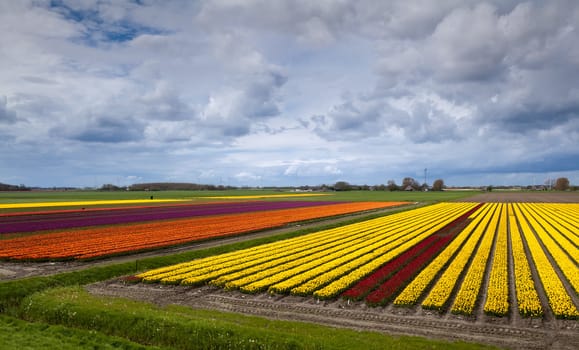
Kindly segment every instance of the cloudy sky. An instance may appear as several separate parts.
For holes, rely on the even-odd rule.
[[[198,1],[0,0],[0,182],[33,186],[99,186],[105,183],[124,185],[143,182],[190,182],[245,186],[317,185],[346,181],[355,184],[380,184],[410,176],[423,183],[425,167],[429,183],[440,177],[450,186],[475,185],[542,184],[547,178],[568,177],[572,184],[579,184],[579,2],[572,0],[530,1],[401,0],[383,1],[238,0]]]

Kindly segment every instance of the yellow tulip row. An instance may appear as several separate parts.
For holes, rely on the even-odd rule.
[[[571,230],[562,224],[559,223],[552,211],[548,211],[548,206],[546,209],[545,205],[535,204],[536,205],[530,204],[524,206],[531,214],[534,221],[540,225],[541,232],[548,233],[549,237],[544,237],[550,241],[555,240],[573,260],[575,264],[579,263],[579,236],[575,235]]]
[[[346,254],[360,254],[377,244],[379,244],[381,240],[392,239],[389,234],[379,235],[369,239],[366,232],[360,238],[353,242],[344,244],[328,249],[309,249],[301,259],[296,259],[288,261],[282,261],[274,267],[269,266],[257,266],[256,271],[250,271],[240,278],[236,279],[237,276],[226,276],[227,280],[232,280],[225,285],[229,289],[240,289],[246,292],[257,292],[266,289],[273,283],[279,282],[294,275],[298,275],[311,270],[322,264],[339,258]],[[265,284],[264,278],[268,278]]]
[[[555,221],[550,223],[558,230],[570,241],[576,246],[579,246],[579,214],[576,218],[570,213],[570,209],[574,207],[575,211],[579,212],[579,204],[569,204],[565,207],[561,207],[561,205],[553,205],[548,211],[550,217]]]
[[[243,251],[236,251],[219,255],[219,258],[211,257],[168,266],[148,271],[137,275],[147,282],[157,282],[166,277],[199,269],[212,266],[216,263],[223,264],[230,262],[237,262],[238,257],[243,255],[248,256],[253,252],[254,253],[253,257],[256,259],[266,254],[261,251],[261,255],[255,248],[250,248]],[[286,241],[282,241],[275,244],[271,244],[270,247],[273,250],[278,249],[282,249],[287,245]]]
[[[530,266],[526,255],[521,233],[518,226],[517,219],[514,215],[513,205],[509,204],[508,209],[508,215],[514,270],[515,287],[518,310],[522,316],[539,317],[543,315],[543,309],[536,289],[532,277]]]
[[[205,274],[221,270],[226,267],[239,268],[246,268],[253,263],[257,263],[262,259],[270,257],[276,252],[290,256],[301,248],[306,249],[310,248],[317,242],[322,242],[326,244],[330,244],[336,240],[353,238],[347,236],[344,239],[343,235],[346,230],[340,227],[315,234],[304,236],[291,240],[286,240],[247,249],[219,255],[156,269],[145,272],[138,275],[146,282],[172,281],[179,281],[181,275],[184,278]],[[246,259],[249,264],[240,266],[240,258]],[[287,248],[292,248],[291,252]]]
[[[546,220],[535,212],[528,211],[534,207],[526,204],[523,208],[529,215],[529,221],[543,244],[573,288],[579,293],[579,270],[577,266],[579,259],[579,249],[573,243],[568,240],[557,230],[548,226],[549,222],[554,221],[547,218]]]
[[[489,257],[494,256],[490,266],[489,279],[484,310],[488,314],[505,316],[509,309],[508,240],[510,235],[514,268],[514,275],[517,304],[520,313],[526,316],[543,316],[543,309],[533,279],[523,240],[527,242],[528,250],[555,316],[563,318],[578,318],[579,312],[554,268],[559,268],[576,293],[579,289],[579,271],[577,267],[577,230],[574,222],[579,208],[578,204],[487,204],[469,217],[473,220],[443,252],[418,274],[394,301],[394,305],[414,305],[432,283],[434,276],[441,275],[422,303],[422,308],[443,310],[456,288],[458,288],[451,311],[455,313],[473,314],[486,273]],[[462,284],[457,287],[457,283],[463,274]],[[551,265],[548,254],[557,266]]]
[[[514,279],[516,307],[522,315],[536,317],[544,314],[534,283],[541,283],[554,314],[561,318],[579,318],[577,308],[559,276],[563,275],[575,291],[579,291],[578,248],[578,235],[579,204],[546,204],[542,203],[508,204],[484,204],[470,216],[471,221],[438,256],[409,283],[394,301],[394,305],[415,305],[431,287],[421,307],[443,310],[456,290],[456,295],[451,312],[472,315],[478,303],[482,283],[487,273],[489,277],[484,310],[487,314],[503,316],[509,312],[509,278]],[[312,295],[321,299],[333,298],[354,284],[474,207],[476,203],[441,203],[433,205],[285,240],[149,271],[138,275],[143,281],[188,285],[209,284],[250,293],[263,292],[302,295]],[[538,272],[539,280],[534,282],[528,256]],[[508,264],[510,252],[514,263],[513,275],[509,277]]]
[[[485,271],[495,236],[495,234],[498,230],[498,226],[502,211],[502,204],[498,204],[491,216],[490,222],[483,232],[482,240],[467,271],[466,275],[461,285],[450,312],[461,314],[471,315],[473,313],[479,294],[482,283],[485,276]]]
[[[342,230],[337,229],[320,236],[316,235],[315,239],[310,239],[290,241],[279,247],[269,245],[241,251],[241,253],[247,253],[237,255],[234,259],[221,261],[220,256],[215,257],[215,259],[208,258],[206,263],[193,269],[180,274],[169,276],[163,276],[160,281],[163,283],[179,283],[189,285],[198,285],[235,273],[243,275],[256,269],[259,271],[263,270],[263,264],[267,264],[272,267],[287,261],[295,260],[301,257],[308,257],[311,253],[311,249],[336,249],[335,246],[340,246],[346,244],[351,244],[363,241],[364,233],[354,236],[347,236],[342,235]],[[221,278],[216,285],[221,285],[228,281]]]
[[[46,202],[37,202],[15,203],[0,203],[0,209],[30,208],[59,207],[84,206],[101,205],[135,204],[147,203],[148,204],[153,203],[176,202],[189,201],[185,199],[128,199],[122,200],[104,200],[82,201],[68,201]]]
[[[500,220],[498,228],[496,246],[494,251],[494,255],[489,278],[489,282],[486,301],[484,307],[484,312],[491,315],[504,316],[508,314],[509,308],[509,290],[508,261],[508,227],[507,204],[503,204],[501,209]]]
[[[572,215],[571,209],[579,213],[579,208],[579,204],[570,204],[564,205],[558,204],[560,205],[553,205],[549,208],[545,208],[544,205],[536,206],[542,210],[547,211],[549,215],[553,220],[552,225],[564,235],[569,240],[576,246],[579,246],[579,214],[576,217]]]
[[[272,292],[287,292],[293,288],[321,274],[330,272],[341,264],[353,263],[364,264],[376,258],[376,252],[384,253],[389,249],[393,249],[405,243],[408,248],[411,242],[418,242],[417,236],[426,232],[431,232],[436,223],[448,220],[451,215],[459,215],[476,204],[442,203],[342,227],[287,240],[230,253],[197,260],[151,271],[138,275],[146,282],[177,283],[188,285],[197,285],[209,282],[214,285],[255,293],[270,288]],[[291,279],[297,276],[300,281],[288,289],[282,286],[292,284]],[[369,254],[370,258],[363,258],[364,254]]]
[[[302,255],[295,257],[297,259],[279,260],[277,256],[273,256],[274,260],[270,261],[267,265],[256,265],[254,269],[242,271],[236,274],[226,274],[221,277],[210,282],[215,285],[224,286],[228,289],[239,289],[245,292],[253,293],[265,290],[273,284],[279,283],[292,277],[306,272],[310,274],[320,265],[342,257],[347,254],[350,258],[354,255],[358,255],[369,249],[374,242],[387,242],[400,238],[400,232],[406,228],[416,226],[412,221],[412,215],[405,214],[392,216],[372,220],[362,223],[344,226],[346,237],[359,237],[356,241],[345,242],[327,250],[325,245],[310,249]],[[383,227],[390,226],[391,230],[385,232]],[[435,213],[440,213],[439,209],[435,208]]]
[[[435,277],[448,263],[459,250],[463,244],[471,235],[473,231],[486,216],[485,214],[491,209],[491,205],[485,204],[480,208],[471,216],[472,220],[463,231],[458,234],[456,238],[425,268],[407,285],[394,301],[394,305],[401,306],[407,306],[416,304],[418,300],[427,288],[432,282]]]
[[[165,283],[174,282],[178,282],[183,279],[219,271],[228,272],[223,270],[224,268],[239,269],[247,268],[250,265],[260,262],[260,259],[271,257],[273,252],[280,252],[290,256],[300,246],[309,248],[318,241],[328,243],[332,242],[332,236],[335,240],[343,238],[342,234],[346,231],[343,227],[320,232],[315,234],[304,236],[291,240],[285,240],[261,246],[197,260],[157,269],[146,272],[139,275],[146,282],[157,282],[162,281]],[[247,260],[245,265],[240,265],[240,258]],[[292,251],[289,251],[288,247],[292,247]]]
[[[207,258],[177,265],[152,271],[139,275],[146,282],[150,282],[177,283],[184,279],[203,274],[215,273],[221,271],[225,268],[237,269],[250,267],[253,264],[268,260],[272,252],[278,252],[282,253],[286,252],[289,254],[294,253],[304,246],[307,246],[308,242],[303,242],[302,245],[296,246],[292,252],[287,252],[287,247],[284,245],[270,247],[270,253],[264,252],[258,252],[253,249],[247,249],[245,257],[250,259],[244,264],[240,264],[239,258],[241,254],[226,254],[216,259]]]
[[[552,213],[561,218],[565,221],[569,223],[577,229],[579,229],[579,203],[562,203],[558,204],[549,204],[553,208]],[[574,231],[575,236],[579,236],[579,231]]]
[[[346,249],[331,256],[326,256],[322,259],[318,259],[306,265],[292,264],[290,268],[277,278],[276,283],[269,287],[270,292],[275,293],[286,293],[290,292],[296,295],[305,295],[310,294],[315,290],[330,282],[355,267],[368,262],[380,255],[397,246],[420,235],[420,239],[424,239],[425,226],[440,217],[444,217],[449,214],[448,207],[445,211],[428,213],[430,215],[420,215],[414,218],[411,226],[401,227],[398,232],[389,239],[385,239],[378,237],[354,249],[351,253]],[[386,225],[384,231],[390,230]],[[258,284],[263,286],[265,281]]]
[[[361,279],[367,276],[380,267],[420,242],[427,237],[436,232],[456,219],[463,211],[459,211],[442,218],[442,220],[434,222],[435,224],[422,234],[406,242],[391,250],[387,249],[384,252],[380,251],[376,251],[368,262],[362,262],[355,264],[347,264],[331,271],[331,275],[333,282],[321,289],[314,292],[313,295],[322,299],[328,299],[336,296]],[[470,203],[467,210],[474,206]]]
[[[520,204],[515,206],[515,212],[517,216],[521,218],[525,217],[528,222],[523,219],[519,220],[523,233],[529,247],[530,252],[538,273],[540,280],[543,285],[552,310],[555,316],[561,318],[575,318],[579,317],[579,312],[571,299],[558,275],[542,247],[539,239],[543,243],[572,285],[576,288],[573,277],[578,277],[578,271],[576,266],[544,230],[535,216],[527,210],[527,205]],[[533,234],[533,228],[537,235]]]
[[[469,261],[479,241],[486,231],[486,227],[493,216],[493,212],[496,210],[497,204],[489,204],[489,212],[483,216],[479,225],[477,225],[472,234],[459,251],[450,264],[436,283],[422,304],[422,308],[442,310],[450,297],[461,273]]]

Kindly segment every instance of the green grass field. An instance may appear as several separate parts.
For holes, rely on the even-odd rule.
[[[89,330],[95,330],[100,333],[125,338],[134,342],[178,349],[362,349],[366,350],[377,349],[487,349],[488,347],[458,342],[433,341],[418,337],[398,336],[388,336],[374,332],[364,332],[296,322],[273,320],[258,317],[207,310],[192,309],[178,306],[163,308],[148,304],[120,298],[113,299],[92,296],[80,287],[58,288],[35,294],[24,300],[22,311],[24,317],[36,321]]]
[[[278,195],[287,193],[288,197],[264,198],[259,200],[291,200],[291,196],[295,192],[286,192],[263,190],[228,190],[226,191],[127,191],[112,192],[90,191],[40,191],[18,192],[0,192],[0,203],[17,203],[59,201],[117,200],[130,199],[148,199],[152,196],[156,199],[173,199],[197,201],[217,200],[206,198],[217,196],[233,196]],[[296,197],[293,200],[315,201],[319,200],[352,201],[408,201],[429,202],[446,201],[469,197],[480,192],[470,191],[419,192],[390,191],[338,191],[334,192],[320,192],[324,196]]]

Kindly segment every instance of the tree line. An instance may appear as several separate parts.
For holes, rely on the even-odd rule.
[[[443,191],[446,187],[443,179],[436,179],[431,186],[425,183],[421,184],[412,177],[405,177],[399,186],[394,180],[388,180],[386,184],[372,185],[357,185],[344,181],[339,181],[334,184],[324,184],[315,186],[283,187],[268,187],[267,189],[275,190],[278,189],[296,189],[304,191],[348,191],[359,190],[396,191]],[[237,189],[240,187],[206,184],[162,182],[156,182],[152,183],[140,183],[127,186],[118,186],[111,184],[104,184],[97,190],[104,191],[156,191],[179,190],[190,190],[194,191],[205,190],[226,190]],[[564,177],[560,177],[555,180],[550,180],[544,186],[540,186],[541,190],[574,191],[579,190],[579,186],[572,186],[568,178]],[[52,189],[53,190],[76,190],[71,187],[55,188],[44,188],[28,187],[24,185],[13,185],[0,183],[0,191],[19,191],[42,190]],[[492,186],[484,186],[487,191],[497,188]],[[526,188],[530,190],[536,190],[537,186],[527,186]]]
[[[332,185],[322,185],[323,189],[339,191],[364,190],[391,191],[443,191],[445,187],[443,179],[436,179],[430,187],[427,183],[420,184],[418,181],[411,177],[405,177],[402,181],[402,185],[398,185],[394,180],[388,180],[387,184],[383,184],[371,186],[367,185],[353,185],[345,181],[339,181]]]

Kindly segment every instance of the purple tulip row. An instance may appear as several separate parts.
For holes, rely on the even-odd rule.
[[[339,202],[321,201],[281,201],[277,202],[257,201],[251,202],[217,203],[185,205],[129,208],[105,210],[93,210],[49,213],[9,216],[0,217],[0,234],[62,229],[90,226],[120,224],[149,221],[185,218],[200,216],[208,216],[285,209],[335,204]]]

